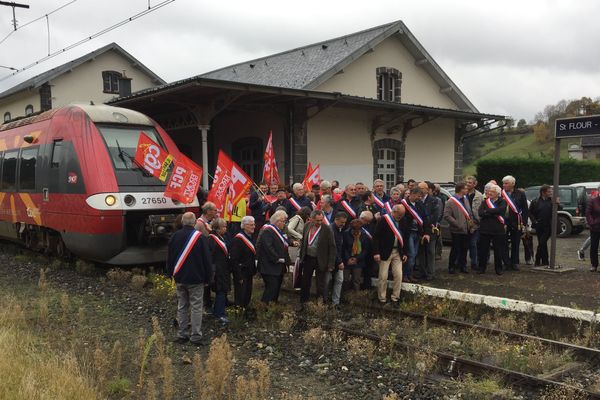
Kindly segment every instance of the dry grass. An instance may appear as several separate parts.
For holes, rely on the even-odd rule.
[[[281,331],[287,332],[291,331],[296,321],[296,318],[294,314],[289,312],[284,312],[282,317],[279,323],[279,327]]]
[[[69,295],[66,293],[62,293],[60,297],[61,315],[61,319],[63,323],[67,323],[70,315],[71,313],[71,308]]]
[[[38,317],[39,319],[39,323],[44,327],[48,325],[49,321],[49,314],[48,301],[46,297],[43,297],[38,299],[38,307],[39,313]]]
[[[224,397],[229,389],[233,365],[233,354],[226,335],[222,335],[221,337],[213,339],[206,362],[205,377],[207,384],[210,389],[209,398],[220,399]]]
[[[120,377],[123,363],[123,346],[120,340],[116,340],[113,346],[110,357],[111,364],[114,371],[116,377]]]
[[[132,276],[132,272],[128,271],[118,268],[113,268],[108,271],[106,275],[109,281],[115,282],[115,283],[123,285],[127,285],[131,280]]]
[[[371,321],[371,328],[378,336],[383,337],[389,334],[392,330],[392,322],[390,319],[384,318],[379,318]]]
[[[357,359],[362,358],[366,358],[369,362],[373,361],[375,353],[375,346],[372,341],[362,338],[355,337],[351,338],[347,341],[347,350],[350,357]]]
[[[303,339],[307,346],[311,347],[321,352],[324,348],[326,343],[327,335],[323,329],[319,327],[315,327],[310,329],[303,334]]]
[[[133,275],[129,284],[130,287],[134,290],[138,290],[138,291],[143,289],[148,281],[148,279],[143,275]]]
[[[393,393],[388,394],[383,396],[382,400],[400,400],[400,399],[399,395],[393,392]]]
[[[35,338],[24,329],[20,328],[14,321],[22,317],[12,315],[15,309],[6,309],[0,311],[0,375],[2,379],[0,386],[0,399],[54,399],[77,400],[84,398],[92,400],[103,397],[96,391],[93,384],[81,371],[75,358],[71,356],[60,357],[52,353]]]
[[[38,282],[38,288],[42,291],[46,291],[47,287],[47,283],[46,276],[47,269],[41,268],[40,269],[40,274]]]
[[[267,398],[269,390],[271,385],[270,376],[270,371],[268,363],[266,360],[250,359],[247,364],[251,372],[251,379],[256,381],[257,392],[260,398]]]
[[[109,359],[105,353],[100,347],[96,347],[93,354],[93,362],[95,375],[95,379],[99,387],[102,388],[106,382],[109,368]]]

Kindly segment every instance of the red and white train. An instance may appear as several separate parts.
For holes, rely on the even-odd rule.
[[[174,142],[160,126],[147,116],[131,110],[101,105],[71,105],[0,125],[0,238],[21,241],[27,247],[60,255],[70,253],[87,260],[116,265],[144,264],[164,261],[166,254],[166,243],[171,232],[176,215],[186,211],[198,211],[198,201],[185,205],[164,197],[165,183],[149,175],[133,163],[139,136],[142,131],[176,158],[180,154]]]

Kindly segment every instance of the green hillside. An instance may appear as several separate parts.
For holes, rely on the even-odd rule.
[[[489,137],[484,140],[480,140],[467,146],[467,151],[470,150],[480,156],[475,158],[470,157],[465,153],[465,161],[470,162],[464,166],[463,171],[464,175],[472,175],[476,173],[476,162],[484,159],[495,158],[526,157],[532,158],[553,157],[554,149],[554,142],[537,143],[533,134],[529,134],[507,139],[509,138],[502,139],[499,137]],[[568,154],[567,150],[569,145],[575,143],[579,143],[579,139],[561,140],[561,158],[567,158]]]

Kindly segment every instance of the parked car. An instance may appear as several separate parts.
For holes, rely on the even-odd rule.
[[[585,229],[586,225],[585,216],[583,212],[587,199],[586,188],[582,186],[559,185],[558,196],[563,209],[558,212],[558,237],[565,237],[574,234],[579,234]],[[529,202],[538,197],[540,186],[533,186],[525,189],[526,196]]]
[[[598,187],[600,186],[600,182],[583,182],[579,183],[574,183],[568,186],[572,186],[577,187],[581,186],[585,187],[585,190],[588,196],[588,197],[592,195],[592,192],[598,191]]]

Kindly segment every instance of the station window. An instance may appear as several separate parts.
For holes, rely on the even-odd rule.
[[[34,105],[29,104],[31,105],[27,105],[25,109],[25,116],[29,116],[29,115],[33,114],[34,111],[33,106]]]
[[[401,92],[402,74],[395,68],[380,67],[376,69],[377,85],[377,98],[378,100],[394,102],[400,102],[401,100],[400,96]]]
[[[232,143],[232,151],[234,160],[246,173],[250,178],[256,182],[260,181],[262,174],[262,159],[261,155],[262,143],[262,139],[255,137],[247,137],[245,138],[239,139]]]
[[[119,94],[119,80],[122,76],[122,74],[118,72],[114,71],[102,71],[103,85],[103,93],[110,93]]]
[[[386,189],[389,189],[395,185],[396,181],[396,158],[397,152],[393,149],[382,148],[378,150],[377,169],[377,177],[385,182]]]
[[[10,121],[11,120],[11,116],[10,112],[5,112],[3,119],[5,123]]]
[[[20,165],[19,178],[19,191],[26,191],[35,190],[35,169],[37,158],[38,151],[38,147],[33,148],[26,148],[21,151]]]
[[[51,168],[59,168],[60,166],[62,156],[63,146],[63,141],[61,140],[57,140],[53,142],[53,147],[51,163]]]
[[[10,152],[6,152],[4,156],[2,172],[2,191],[16,191],[16,174],[18,151],[12,151]]]

